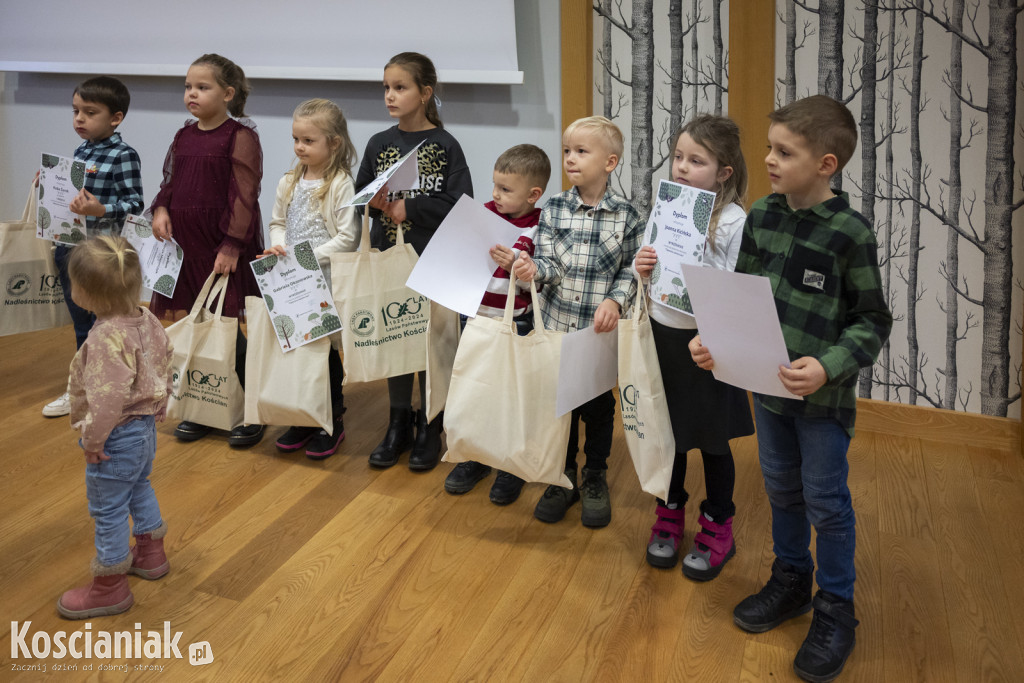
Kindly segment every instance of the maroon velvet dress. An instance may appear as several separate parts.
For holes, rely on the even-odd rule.
[[[184,251],[183,262],[173,298],[154,293],[150,307],[155,316],[162,317],[169,311],[190,310],[207,277],[212,273],[218,252],[238,256],[236,271],[231,275],[224,306],[224,314],[233,317],[244,315],[246,295],[260,295],[249,264],[263,251],[262,223],[258,201],[262,174],[262,151],[256,130],[232,118],[216,128],[208,131],[200,130],[195,120],[191,120],[176,134],[165,161],[163,182],[150,210],[163,207],[169,211],[173,237]]]

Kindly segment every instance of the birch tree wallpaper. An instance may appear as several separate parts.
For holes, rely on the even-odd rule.
[[[895,321],[892,335],[874,367],[860,374],[860,397],[1015,418],[1021,418],[1021,364],[1024,329],[1024,125],[1016,117],[1024,102],[1024,88],[1019,71],[1024,51],[1018,40],[1024,7],[1020,0],[776,0],[776,106],[818,92],[846,103],[861,126],[858,151],[835,184],[876,228],[882,277]],[[595,109],[617,122],[627,137],[627,157],[615,179],[616,189],[645,211],[658,178],[663,177],[670,132],[696,112],[728,113],[728,3],[722,0],[595,0]],[[763,171],[762,159],[746,159],[751,175]]]
[[[645,215],[649,212],[654,189],[659,179],[667,177],[670,152],[667,147],[675,130],[696,113],[721,113],[725,111],[727,88],[728,0],[595,0],[595,112],[611,119],[622,129],[627,150],[612,180],[613,189],[631,201]]]

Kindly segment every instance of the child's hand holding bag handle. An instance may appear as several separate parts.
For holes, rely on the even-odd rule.
[[[172,393],[168,404],[167,415],[170,420],[192,422],[219,429],[229,431],[242,424],[244,413],[244,395],[235,367],[235,350],[238,326],[237,318],[224,317],[222,312],[229,276],[211,273],[197,297],[189,314],[165,330],[174,347],[172,374]],[[216,299],[215,310],[210,308],[210,302]]]
[[[668,490],[674,463],[675,445],[659,362],[648,312],[646,289],[641,279],[630,320],[618,324],[618,369],[621,415],[626,443],[643,490],[663,500],[668,500]],[[684,347],[679,353],[689,353]]]
[[[0,284],[6,285],[5,296],[0,302],[0,336],[34,331],[64,326],[71,322],[53,258],[53,242],[37,238],[37,190],[34,182],[30,189],[21,220],[0,222]]]
[[[546,330],[543,325],[535,284],[530,284],[535,326],[527,336],[518,336],[513,318],[516,279],[512,273],[504,316],[501,322],[481,315],[468,321],[459,344],[454,364],[445,413],[448,452],[443,459],[449,462],[475,461],[509,472],[526,480],[570,488],[571,484],[564,472],[571,413],[556,417],[556,399],[562,338],[564,333]]]
[[[363,217],[363,227],[359,250],[331,254],[332,294],[343,325],[342,342],[345,366],[344,383],[372,381],[426,370],[426,343],[430,306],[426,298],[405,285],[419,257],[413,247],[405,242],[403,230],[399,227],[395,246],[382,252],[370,246],[368,210]]]

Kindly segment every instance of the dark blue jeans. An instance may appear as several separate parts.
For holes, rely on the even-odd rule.
[[[54,250],[54,260],[58,270],[58,275],[67,307],[69,311],[75,331],[77,347],[81,347],[88,335],[95,320],[95,316],[90,312],[80,307],[72,301],[71,292],[71,283],[67,268],[68,261],[73,248],[59,243]]]
[[[774,552],[779,559],[801,571],[813,571],[815,565],[809,549],[811,525],[816,530],[817,580],[818,588],[834,594],[845,600],[852,600],[855,577],[855,518],[848,482],[847,454],[850,438],[844,428],[834,419],[787,417],[771,412],[755,400],[754,405],[760,464],[772,511],[772,529]]]

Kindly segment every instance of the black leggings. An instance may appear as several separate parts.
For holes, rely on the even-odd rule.
[[[733,495],[735,479],[735,466],[731,450],[724,454],[713,454],[700,450],[703,463],[707,498],[701,505],[701,511],[708,513],[717,523],[735,515],[735,505],[733,501]],[[670,482],[668,503],[683,507],[690,496],[684,487],[687,465],[687,454],[677,452]],[[666,502],[658,500],[661,505]]]

